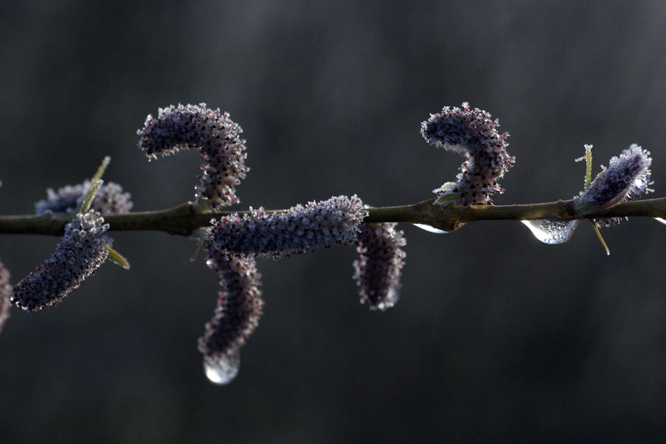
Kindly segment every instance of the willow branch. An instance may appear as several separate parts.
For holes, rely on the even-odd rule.
[[[576,210],[574,199],[547,203],[508,205],[473,205],[465,207],[447,206],[443,208],[432,204],[433,200],[429,200],[413,205],[394,207],[375,208],[370,210],[370,214],[364,221],[369,222],[403,222],[423,224],[450,231],[458,224],[484,220],[522,220],[553,219],[563,221],[578,219],[602,219],[616,217],[657,217],[666,218],[666,197],[639,201],[632,201],[616,205],[610,208],[599,208],[580,212]]]
[[[606,209],[595,209],[577,213],[573,200],[562,200],[546,203],[511,205],[473,205],[465,207],[455,206],[440,207],[432,204],[433,199],[410,205],[389,207],[381,207],[369,209],[369,216],[365,217],[365,222],[402,222],[428,225],[447,231],[453,231],[459,224],[485,220],[520,220],[553,219],[564,221],[576,219],[601,219],[615,217],[657,217],[666,218],[666,198],[625,202]],[[104,216],[112,231],[162,231],[176,235],[190,236],[196,229],[210,226],[210,220],[237,212],[230,211],[220,212],[201,212],[191,201],[166,210],[153,211]],[[66,224],[73,218],[72,214],[49,213],[42,215],[0,216],[0,234],[37,234],[62,236]],[[238,214],[250,214],[247,210]],[[267,213],[286,210],[272,210]]]

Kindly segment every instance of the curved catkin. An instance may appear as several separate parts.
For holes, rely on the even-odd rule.
[[[77,214],[75,219],[66,225],[64,236],[56,248],[56,252],[42,265],[15,286],[12,293],[11,301],[20,308],[27,311],[41,311],[44,307],[55,305],[61,301],[65,296],[74,290],[106,260],[108,253],[104,246],[110,245],[113,240],[104,234],[109,227],[99,213],[91,210],[84,214]]]
[[[43,214],[48,212],[57,213],[67,213],[74,212],[80,203],[84,195],[90,186],[90,180],[86,180],[83,184],[79,184],[74,186],[68,185],[58,189],[57,193],[51,188],[47,189],[47,199],[35,203],[36,214]],[[90,208],[104,215],[117,214],[128,214],[133,206],[130,193],[124,192],[122,188],[118,183],[110,182],[101,187],[97,192],[94,197]]]
[[[240,138],[241,127],[229,119],[229,114],[207,108],[205,102],[198,105],[172,106],[159,110],[157,118],[148,115],[143,129],[138,130],[137,134],[141,136],[139,146],[149,158],[157,158],[173,154],[182,149],[196,148],[200,151],[203,163],[201,169],[200,184],[196,187],[198,196],[208,201],[213,208],[240,202],[235,193],[235,185],[240,184],[240,179],[244,179],[249,168],[245,166],[246,151],[245,140]]]
[[[238,370],[238,354],[240,347],[244,345],[249,336],[257,327],[262,311],[263,302],[261,298],[260,283],[261,274],[257,272],[255,258],[231,258],[211,252],[207,264],[218,273],[223,291],[219,292],[219,297],[214,317],[206,324],[204,336],[198,340],[198,349],[204,356],[204,361],[207,368],[216,368],[219,362],[235,361],[230,371],[226,376],[229,380],[233,378]]]
[[[11,303],[10,298],[12,290],[12,287],[9,282],[10,280],[10,274],[2,262],[0,262],[0,332],[2,331],[3,327],[10,315],[10,311]]]
[[[506,151],[508,133],[499,134],[497,130],[499,124],[497,120],[492,121],[490,113],[476,108],[470,108],[466,102],[460,107],[444,107],[441,113],[431,115],[429,119],[421,123],[421,135],[432,145],[466,156],[466,160],[460,168],[456,183],[447,183],[433,191],[440,197],[435,203],[443,204],[451,200],[443,198],[452,195],[459,196],[462,205],[493,203],[490,197],[493,193],[505,191],[496,183],[515,162],[515,158],[508,155]]]
[[[288,255],[329,247],[333,244],[346,244],[355,242],[362,220],[369,213],[363,207],[362,200],[355,195],[350,198],[346,196],[333,197],[327,200],[318,202],[314,201],[304,205],[297,205],[284,212],[266,213],[263,208],[251,210],[251,214],[242,216],[236,213],[222,218],[209,228],[207,236],[211,243],[211,248],[226,253],[243,257],[258,255],[278,257],[284,254]]]
[[[400,247],[405,246],[406,242],[403,236],[403,232],[395,230],[396,223],[372,223],[362,225],[358,240],[359,245],[357,249],[361,259],[354,261],[355,274],[354,278],[360,288],[361,304],[367,304],[372,311],[376,309],[385,310],[397,302],[399,295],[401,271],[404,264],[403,260],[406,255]]]

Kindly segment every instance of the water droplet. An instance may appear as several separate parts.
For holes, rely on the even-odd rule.
[[[657,217],[654,218],[654,219],[659,222],[664,223],[662,224],[666,224],[666,219],[661,218]]]
[[[450,233],[447,231],[441,230],[436,228],[429,225],[421,224],[411,224],[426,231],[437,234]]]
[[[223,385],[230,383],[238,374],[240,362],[240,351],[238,349],[230,355],[225,354],[218,358],[214,358],[204,357],[204,370],[207,377],[212,383]]]
[[[381,302],[377,304],[377,308],[382,311],[386,311],[389,308],[393,307],[397,302],[399,298],[399,292],[394,288],[389,288],[385,301]]]
[[[526,220],[520,221],[529,228],[537,239],[542,242],[548,244],[560,244],[569,240],[580,222],[579,220],[565,221],[560,221],[549,219],[541,219],[537,220]]]

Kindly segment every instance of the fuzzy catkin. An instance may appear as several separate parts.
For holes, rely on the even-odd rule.
[[[602,166],[602,172],[597,175],[587,190],[581,192],[577,198],[580,205],[590,205],[608,208],[620,203],[637,199],[644,193],[651,191],[648,187],[650,183],[651,172],[650,168],[652,160],[649,152],[636,144],[632,144],[628,149],[623,150],[620,156],[611,157],[608,168]],[[604,219],[595,219],[594,222],[599,228],[621,222],[621,218],[606,218]]]
[[[354,278],[360,288],[361,304],[367,304],[372,311],[376,309],[385,310],[397,302],[399,295],[401,271],[404,264],[405,253],[400,247],[405,246],[406,242],[403,236],[403,232],[395,230],[396,223],[371,223],[362,225],[358,240],[359,244],[357,248],[360,258],[354,262],[355,273]]]
[[[104,246],[112,244],[112,239],[104,234],[110,228],[98,212],[91,210],[84,214],[77,214],[75,219],[66,225],[64,236],[56,248],[56,252],[42,265],[15,286],[10,300],[18,307],[26,311],[40,311],[45,307],[55,305],[61,301],[66,295],[73,291],[106,260],[108,253]]]
[[[333,197],[327,200],[318,202],[314,201],[304,205],[297,205],[284,212],[266,213],[262,207],[257,210],[251,209],[251,214],[241,216],[236,213],[222,218],[209,228],[207,237],[211,243],[211,248],[221,254],[228,254],[244,257],[259,255],[278,257],[284,254],[297,254],[336,244],[346,244],[355,242],[362,220],[369,213],[363,207],[362,200],[355,195],[350,198],[346,196]]]
[[[615,156],[610,159],[608,168],[602,167],[603,171],[596,176],[588,190],[581,192],[581,197],[589,202],[602,207],[609,207],[618,203],[636,199],[647,190],[651,174],[650,168],[652,160],[649,152],[634,144],[624,150],[620,156]]]
[[[142,129],[136,131],[140,138],[139,146],[149,158],[157,158],[173,154],[182,149],[199,149],[202,160],[200,182],[196,189],[198,196],[208,201],[213,208],[238,203],[239,200],[235,193],[235,188],[246,175],[249,170],[244,163],[247,156],[245,142],[240,136],[242,130],[239,125],[230,120],[228,113],[207,108],[205,102],[198,105],[178,105],[160,109],[156,118],[149,114]]]
[[[47,199],[39,201],[35,204],[36,214],[43,214],[48,212],[59,213],[68,213],[73,212],[79,205],[84,195],[87,191],[91,184],[90,180],[86,180],[83,184],[73,185],[75,186],[68,185],[58,189],[57,193],[51,188],[47,189]],[[130,193],[124,192],[122,188],[118,183],[110,182],[100,187],[92,201],[90,209],[99,212],[103,215],[118,214],[125,214],[129,213],[133,206]]]
[[[483,110],[472,108],[466,102],[460,107],[444,107],[441,113],[431,115],[429,119],[421,123],[421,133],[428,143],[465,156],[466,160],[460,168],[456,183],[447,183],[434,191],[440,198],[437,203],[444,203],[443,196],[457,195],[463,205],[492,203],[490,196],[497,192],[501,193],[505,191],[498,185],[497,180],[502,177],[515,162],[515,158],[508,155],[506,151],[508,133],[498,134],[499,121],[491,119],[491,115]]]
[[[213,254],[209,258],[207,264],[216,271],[220,279],[220,285],[224,288],[219,293],[218,301],[214,316],[206,325],[204,335],[199,339],[198,346],[199,351],[204,355],[204,359],[213,362],[223,357],[235,354],[248,338],[258,325],[259,319],[262,313],[263,302],[261,298],[260,282],[261,274],[257,272],[255,258],[229,258]]]

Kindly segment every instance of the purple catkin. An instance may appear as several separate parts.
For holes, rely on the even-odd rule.
[[[57,193],[51,188],[47,189],[47,199],[35,203],[36,214],[43,214],[48,212],[57,213],[67,213],[74,212],[80,203],[85,193],[91,185],[90,179],[83,182],[85,183],[72,186],[68,185],[58,189]],[[133,206],[130,193],[124,192],[121,186],[113,182],[109,182],[101,187],[94,196],[90,209],[99,212],[103,215],[118,214],[128,214]]]
[[[245,342],[257,326],[262,310],[263,302],[261,298],[260,282],[261,274],[257,272],[254,258],[229,258],[225,255],[221,255],[214,251],[210,251],[207,263],[218,274],[223,291],[219,292],[219,297],[214,316],[206,325],[204,336],[199,339],[198,348],[203,355],[205,360],[212,363],[222,358],[234,355]]]
[[[5,323],[9,317],[10,309],[11,305],[10,298],[12,290],[12,287],[9,282],[10,278],[10,274],[2,262],[0,262],[0,332],[1,332]]]
[[[406,242],[403,236],[403,232],[395,230],[396,223],[372,223],[363,225],[359,234],[357,251],[360,255],[360,259],[354,262],[355,273],[354,278],[360,288],[361,304],[367,304],[372,311],[376,309],[385,310],[397,302],[399,296],[401,269],[404,264],[403,260],[406,255],[400,247],[405,246]]]
[[[457,153],[467,158],[460,168],[456,183],[448,183],[433,191],[441,197],[458,194],[463,205],[493,203],[489,196],[497,192],[501,193],[505,191],[496,183],[515,162],[515,158],[508,155],[506,151],[508,133],[498,134],[498,120],[492,121],[490,113],[476,108],[471,109],[466,101],[461,107],[444,107],[441,113],[431,115],[429,119],[421,123],[421,135],[431,144]],[[443,203],[448,200],[438,200],[437,203]]]
[[[56,252],[42,265],[15,286],[10,301],[25,311],[41,311],[44,307],[55,305],[61,301],[65,296],[74,290],[106,260],[108,253],[104,246],[111,245],[112,239],[104,234],[109,227],[99,213],[91,210],[84,214],[77,214],[75,219],[66,225],[63,240],[56,246]]]
[[[597,175],[587,191],[581,192],[581,197],[592,204],[604,207],[609,207],[620,203],[638,198],[642,193],[646,192],[651,174],[650,168],[652,159],[649,152],[634,144],[624,150],[619,157],[615,156],[610,160],[608,168],[602,167],[603,171]]]
[[[346,196],[333,197],[325,201],[311,202],[304,206],[297,205],[284,212],[266,213],[262,207],[257,210],[251,209],[251,214],[240,216],[236,213],[222,218],[209,228],[207,236],[212,249],[225,253],[242,257],[261,255],[278,257],[284,254],[297,254],[323,247],[327,248],[334,244],[347,244],[355,242],[362,220],[369,213],[363,207],[362,200],[355,195],[350,198]]]
[[[602,172],[598,174],[587,190],[581,192],[578,198],[580,204],[585,203],[607,208],[617,204],[639,198],[641,194],[652,190],[647,189],[650,182],[651,173],[650,168],[652,160],[648,151],[633,143],[629,148],[624,150],[619,157],[615,156],[610,159],[608,168],[602,167]],[[620,222],[621,218],[594,219],[595,224],[600,227],[607,226]]]
[[[244,179],[249,169],[243,164],[247,155],[245,141],[239,137],[242,130],[240,126],[229,119],[229,114],[207,108],[205,102],[199,105],[171,106],[159,110],[157,118],[148,115],[144,127],[136,133],[141,136],[139,146],[149,158],[157,158],[173,154],[182,149],[199,148],[202,160],[200,183],[196,188],[199,197],[207,200],[213,208],[240,202],[235,193],[235,185],[240,184],[240,179]]]

